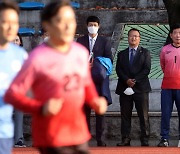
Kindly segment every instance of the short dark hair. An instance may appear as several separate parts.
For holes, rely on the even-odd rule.
[[[57,1],[58,0],[51,2],[45,6],[46,7],[42,10],[41,17],[41,22],[46,21],[50,21],[52,18],[53,17],[55,16],[60,8],[64,6],[71,6],[70,1],[68,0],[59,0]]]
[[[1,2],[0,3],[0,12],[1,12],[8,9],[12,9],[17,12],[18,15],[19,13],[19,9],[18,5],[14,2],[9,0],[5,0]]]
[[[87,26],[89,22],[97,22],[99,26],[100,22],[100,19],[96,16],[89,16],[86,21]]]
[[[128,32],[128,35],[129,37],[129,33],[132,31],[137,31],[140,35],[140,31],[139,30],[135,28],[131,28]]]
[[[180,23],[177,23],[173,25],[170,27],[170,33],[173,33],[174,30],[178,28],[180,28]]]

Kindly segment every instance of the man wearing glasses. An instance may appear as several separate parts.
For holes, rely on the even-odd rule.
[[[149,106],[149,92],[151,91],[150,82],[149,84],[148,74],[150,73],[151,65],[151,61],[150,52],[146,49],[140,46],[139,47],[140,39],[140,34],[139,30],[133,28],[129,30],[128,35],[128,39],[129,47],[126,49],[118,53],[116,67],[116,71],[118,78],[118,82],[116,90],[116,94],[120,95],[119,99],[120,103],[121,117],[121,132],[122,142],[117,144],[117,146],[130,146],[130,142],[131,140],[130,136],[131,126],[131,120],[132,112],[134,104],[139,118],[140,124],[141,134],[140,136],[141,146],[149,146],[148,142],[149,134],[149,118],[148,114]]]

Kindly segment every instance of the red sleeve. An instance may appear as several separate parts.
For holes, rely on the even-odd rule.
[[[35,79],[35,72],[36,74],[35,68],[31,60],[31,58],[29,58],[23,65],[21,70],[15,78],[14,80],[7,91],[4,97],[4,101],[8,103],[13,105],[16,108],[25,112],[31,113],[35,113],[40,112],[42,107],[42,103],[32,98],[27,97],[26,94],[27,92],[31,87]]]
[[[98,92],[97,94],[96,88],[93,82],[90,71],[89,65],[88,65],[86,82],[85,91],[86,97],[85,97],[87,105],[88,103],[89,105],[89,106],[93,107],[95,105],[93,100],[98,97]]]
[[[14,91],[10,88],[6,93],[4,97],[5,102],[6,102],[13,105],[16,108],[23,111],[23,112],[32,113],[40,113],[41,111],[42,106],[41,103],[34,99],[26,97],[26,96],[16,91]]]
[[[91,104],[93,99],[97,98],[98,96],[96,89],[93,82],[92,83],[85,87],[86,98],[86,102],[91,106],[93,106]]]

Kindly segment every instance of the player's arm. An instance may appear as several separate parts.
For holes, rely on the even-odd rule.
[[[99,97],[96,91],[96,89],[94,85],[93,80],[90,85],[89,83],[85,88],[86,97],[86,101],[92,109],[94,109],[96,113],[100,114],[104,114],[106,112],[107,108],[107,102],[105,98],[103,97]]]

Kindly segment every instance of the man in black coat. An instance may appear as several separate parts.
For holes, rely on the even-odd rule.
[[[83,37],[78,38],[77,41],[78,42],[83,45],[88,49],[90,54],[89,61],[92,66],[92,76],[97,89],[99,96],[104,96],[107,100],[109,105],[113,102],[112,101],[109,88],[109,76],[106,76],[106,71],[104,71],[104,66],[100,64],[98,60],[96,60],[96,57],[101,57],[110,58],[112,62],[112,60],[111,43],[108,41],[106,37],[98,35],[98,31],[100,26],[100,21],[98,17],[94,16],[90,16],[87,18],[86,25],[87,23],[88,34],[83,36]],[[104,129],[104,116],[96,114],[96,134],[97,146],[106,146],[106,145],[102,138],[103,133]],[[91,109],[87,106],[85,106],[85,110],[87,121],[88,126],[90,130],[90,119]],[[101,72],[100,76],[98,76],[98,72]]]
[[[122,142],[117,144],[117,146],[130,146],[130,142],[131,140],[130,136],[131,126],[131,119],[133,106],[135,103],[135,107],[140,121],[141,137],[140,135],[141,145],[144,146],[148,146],[149,130],[149,118],[148,114],[149,106],[149,92],[151,91],[150,82],[149,84],[148,74],[150,73],[151,65],[151,61],[150,52],[146,49],[140,46],[139,47],[140,39],[140,34],[139,30],[133,28],[129,30],[128,35],[128,39],[129,47],[126,49],[118,53],[116,68],[116,72],[118,77],[118,82],[116,90],[116,94],[120,95],[119,99],[120,103],[121,115],[121,128]]]

